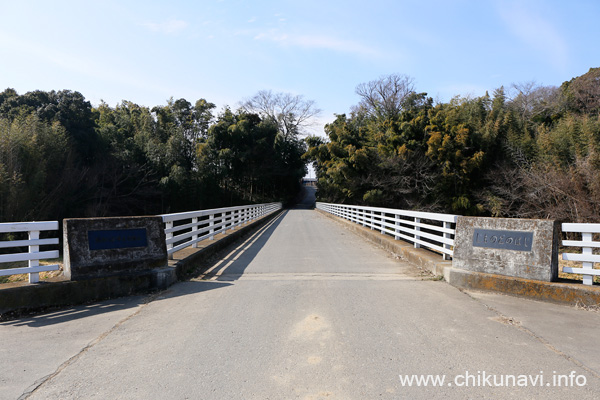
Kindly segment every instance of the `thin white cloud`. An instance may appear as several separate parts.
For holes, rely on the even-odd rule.
[[[23,54],[34,57],[38,62],[40,69],[44,69],[54,66],[64,71],[68,71],[78,75],[105,82],[118,84],[139,89],[149,90],[164,94],[166,96],[171,93],[169,88],[158,85],[154,83],[150,80],[146,80],[137,73],[128,73],[114,64],[108,63],[104,60],[95,59],[78,54],[77,55],[59,49],[22,39],[12,35],[6,35],[0,32],[0,51],[4,48],[17,54]]]
[[[161,22],[146,22],[139,25],[141,25],[152,31],[167,34],[175,34],[180,32],[184,30],[188,25],[188,23],[184,21],[171,18],[169,20]]]
[[[544,54],[548,61],[558,68],[565,69],[568,61],[568,48],[567,43],[558,30],[549,20],[544,18],[538,11],[528,7],[520,1],[503,1],[497,3],[496,7],[501,18],[511,33],[532,48],[539,52]]]
[[[274,42],[283,46],[300,47],[310,49],[322,49],[357,55],[363,57],[377,57],[381,54],[375,49],[356,41],[346,40],[324,35],[298,35],[281,33],[275,29],[270,31],[260,33],[253,37],[256,40],[264,40]]]

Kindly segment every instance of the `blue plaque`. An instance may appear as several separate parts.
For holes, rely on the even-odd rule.
[[[487,229],[475,228],[473,236],[473,247],[478,247],[498,249],[511,250],[530,252],[532,251],[533,236],[533,232],[519,231],[493,230]]]
[[[148,245],[146,228],[141,229],[131,229],[109,230],[100,230],[88,231],[89,250],[95,250],[120,249],[126,248],[147,247]]]

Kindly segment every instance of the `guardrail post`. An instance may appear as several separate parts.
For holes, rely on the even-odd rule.
[[[370,213],[370,229],[373,230],[375,229],[374,226],[375,221],[374,216],[374,211],[371,210],[369,213]]]
[[[416,242],[416,240],[420,240],[420,236],[416,234],[415,234],[414,238],[415,238],[414,248],[420,248],[421,246],[420,244]],[[420,223],[421,219],[415,217],[414,220],[415,224]],[[415,231],[419,231],[421,230],[420,227],[416,226],[414,227]]]
[[[214,224],[215,214],[210,214],[209,219],[209,225],[210,229],[209,232],[210,235],[209,240],[214,240]]]
[[[29,283],[39,283],[39,273],[29,273]],[[28,234],[29,240],[35,240],[39,239],[40,231],[29,231]],[[39,253],[39,246],[28,246],[28,253]],[[28,265],[30,268],[39,266],[39,260],[29,260]]]
[[[236,210],[233,210],[231,214],[231,225],[230,230],[235,230],[236,218]]]
[[[170,243],[168,244],[167,245],[168,259],[173,259],[173,254],[168,252],[173,248],[173,243]],[[172,229],[173,227],[173,221],[170,221],[165,223],[166,225],[166,229]],[[167,233],[166,234],[166,239],[172,239],[173,237],[173,233],[171,232]]]
[[[585,285],[593,285],[593,275],[585,275],[585,273],[582,277],[582,283]],[[582,242],[592,242],[593,238],[593,234],[591,233],[582,232]],[[592,255],[592,247],[582,247],[582,254],[587,255]],[[593,269],[593,262],[582,262],[582,268],[587,269]]]
[[[396,225],[395,232],[395,240],[400,240],[400,236],[399,235],[400,231],[398,228],[399,225],[400,227],[400,215],[396,214],[395,217],[395,227]]]
[[[196,217],[197,218],[192,218],[192,223],[195,225],[192,227],[192,231],[197,231],[198,229],[198,218]],[[198,247],[198,243],[196,242],[195,242],[192,244],[192,248],[196,248]],[[194,235],[192,238],[192,240],[196,240],[198,237],[198,235]]]
[[[383,212],[381,212],[380,217],[381,215],[380,224],[380,231],[383,235],[384,234],[386,233],[385,228],[385,224],[384,226],[385,220],[385,216],[386,218],[387,214]]]
[[[444,222],[444,228],[449,229],[451,229],[451,223],[449,222]],[[449,255],[445,253],[443,255],[443,260],[450,260],[450,255]],[[444,238],[451,238],[451,234],[449,233],[444,233]],[[452,247],[448,244],[444,244],[444,246],[446,249],[450,249]]]

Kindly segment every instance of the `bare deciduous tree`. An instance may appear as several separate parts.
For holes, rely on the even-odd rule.
[[[392,74],[366,83],[359,84],[355,91],[361,98],[358,108],[363,110],[369,115],[378,117],[389,118],[396,118],[402,110],[404,102],[409,95],[414,92],[414,79],[406,75],[396,74]]]
[[[596,114],[600,112],[600,68],[591,68],[587,73],[577,78],[570,84],[569,89],[572,94],[575,107],[588,113],[592,113]]]
[[[513,83],[509,92],[511,103],[514,108],[518,113],[522,120],[527,120],[536,115],[546,114],[553,109],[558,108],[559,92],[558,88],[554,86],[543,86],[539,85],[534,81],[519,83]]]
[[[304,131],[313,124],[313,119],[319,115],[321,111],[313,100],[306,100],[302,95],[295,95],[288,93],[274,93],[269,90],[263,90],[241,104],[242,109],[247,112],[259,114],[262,118],[270,120],[277,125],[278,129],[284,140],[288,140],[306,132]]]

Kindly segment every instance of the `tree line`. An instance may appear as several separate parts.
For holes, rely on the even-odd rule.
[[[167,104],[150,108],[126,101],[112,107],[103,102],[95,108],[77,91],[34,91],[19,95],[14,89],[6,89],[0,95],[0,221],[54,220],[69,217],[91,217],[154,214],[273,201],[290,201],[298,193],[300,180],[306,173],[305,163],[301,158],[307,146],[300,136],[307,122],[319,112],[314,103],[301,97],[264,91],[247,100],[236,111],[227,107],[215,114],[215,105],[204,99],[191,103],[185,99],[169,100]]]
[[[538,218],[550,218],[564,221],[597,222],[600,208],[600,68],[592,68],[585,74],[565,82],[560,86],[541,86],[531,82],[502,87],[480,97],[458,96],[447,102],[437,102],[415,89],[413,79],[404,75],[391,75],[357,86],[356,91],[361,101],[347,114],[342,114],[325,127],[327,139],[316,136],[306,138],[309,148],[304,156],[305,160],[314,163],[318,179],[318,198],[323,201],[484,216]]]

